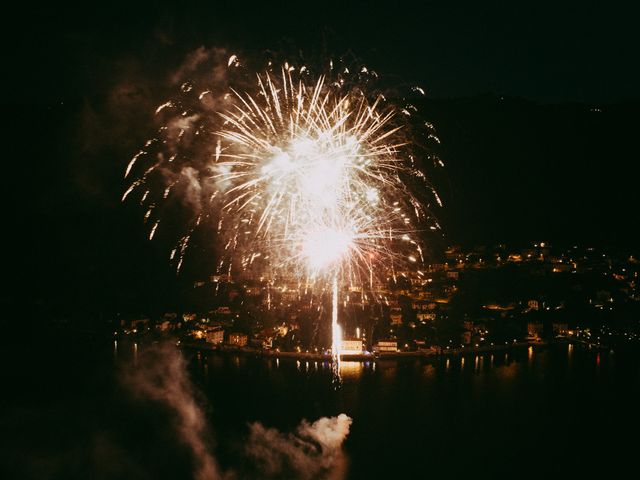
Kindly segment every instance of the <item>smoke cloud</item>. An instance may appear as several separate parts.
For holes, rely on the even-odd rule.
[[[190,449],[194,460],[194,479],[199,480],[216,480],[222,478],[217,463],[210,452],[209,435],[203,411],[196,401],[192,385],[187,375],[185,362],[183,356],[172,346],[168,344],[156,346],[144,352],[138,367],[125,374],[124,380],[125,384],[134,395],[160,402],[170,409],[173,415],[176,431],[180,440]]]
[[[225,81],[229,56],[232,54],[225,48],[215,47],[207,48],[201,46],[188,54],[183,62],[171,75],[170,79],[171,83],[175,85],[188,80],[192,80],[217,83]]]
[[[259,423],[250,424],[250,434],[246,449],[248,456],[254,459],[256,465],[263,474],[275,478],[298,478],[302,480],[323,479],[337,480],[345,477],[347,462],[341,446],[348,435],[352,419],[343,413],[336,417],[322,418],[311,424],[304,420],[298,427],[295,433],[284,434],[275,429],[266,428]]]
[[[349,433],[352,419],[344,414],[333,417],[323,417],[312,423],[303,420],[293,433],[283,433],[273,428],[268,428],[257,422],[250,424],[244,448],[241,454],[241,464],[224,471],[214,457],[212,438],[198,394],[188,377],[185,359],[172,343],[147,348],[141,355],[136,365],[126,369],[122,376],[122,383],[133,396],[140,400],[157,402],[167,409],[173,421],[173,426],[180,442],[188,448],[192,456],[195,480],[285,479],[290,480],[340,480],[346,477],[347,460],[342,447]]]

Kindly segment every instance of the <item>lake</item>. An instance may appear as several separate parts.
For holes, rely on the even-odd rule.
[[[210,352],[167,353],[151,346],[122,342],[117,345],[99,341],[81,345],[53,339],[45,349],[3,348],[2,371],[6,389],[1,405],[3,478],[136,478],[198,478],[197,456],[207,456],[227,478],[426,478],[436,475],[457,478],[476,475],[497,477],[562,475],[568,477],[621,474],[635,465],[640,385],[640,355],[636,352],[596,351],[570,344],[434,359],[381,360],[377,362],[342,362],[338,380],[330,364]],[[310,422],[344,413],[353,420],[342,446],[320,457],[297,431],[304,418]],[[262,471],[266,455],[284,455],[290,460],[301,452],[308,456],[299,461],[330,462],[313,477],[308,463]],[[291,454],[289,442],[297,449]]]

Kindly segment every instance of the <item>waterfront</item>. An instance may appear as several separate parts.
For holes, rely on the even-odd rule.
[[[434,359],[383,360],[376,362],[341,362],[341,384],[336,386],[329,363],[205,352],[187,354],[189,376],[194,384],[197,403],[203,406],[212,439],[211,450],[224,471],[238,471],[250,421],[291,433],[302,419],[313,420],[346,412],[354,421],[343,448],[348,462],[347,478],[426,478],[437,474],[455,478],[476,474],[497,476],[565,474],[572,478],[582,474],[615,473],[634,465],[634,442],[627,439],[640,425],[636,411],[640,389],[640,364],[637,353],[594,351],[578,345],[554,345],[545,347]],[[4,398],[2,403],[3,463],[12,478],[193,478],[190,456],[175,434],[175,422],[169,410],[151,400],[132,396],[119,379],[126,373],[142,368],[144,348],[129,344],[120,345],[117,351],[100,343],[91,348],[68,348],[56,342],[39,351],[3,351],[3,377],[15,381],[13,394]]]

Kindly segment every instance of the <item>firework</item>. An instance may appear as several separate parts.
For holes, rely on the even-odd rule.
[[[228,216],[243,223],[245,234],[260,245],[267,246],[273,265],[280,269],[292,268],[309,279],[341,277],[343,282],[360,283],[366,278],[371,281],[374,273],[401,261],[400,252],[408,250],[393,244],[403,241],[415,246],[413,258],[421,255],[420,246],[411,238],[417,231],[412,221],[425,214],[420,204],[409,192],[400,175],[407,167],[401,151],[406,144],[401,125],[394,121],[397,114],[393,106],[382,106],[381,96],[370,101],[360,88],[344,92],[339,85],[328,85],[322,76],[311,85],[301,79],[293,80],[290,69],[283,69],[278,79],[267,73],[257,77],[258,95],[234,92],[234,108],[221,113],[223,128],[217,132],[225,146],[219,150],[213,178],[222,186],[223,209]]]
[[[332,292],[333,352],[339,349],[339,328],[337,321],[339,285],[367,285],[372,289],[410,264],[424,261],[420,231],[438,227],[411,187],[418,184],[419,193],[429,192],[439,202],[424,173],[417,167],[410,105],[397,106],[370,87],[371,74],[363,66],[353,80],[348,69],[313,75],[307,67],[297,68],[285,63],[279,71],[268,70],[255,76],[253,85],[241,90],[230,85],[213,104],[204,102],[216,89],[208,89],[196,95],[191,84],[183,85],[182,91],[198,98],[188,103],[167,102],[158,107],[157,115],[170,108],[180,112],[161,128],[159,138],[147,142],[147,149],[137,153],[127,167],[125,177],[138,168],[141,157],[154,158],[129,186],[122,200],[136,191],[142,191],[140,203],[147,206],[145,221],[151,221],[150,239],[155,235],[161,218],[153,216],[161,202],[170,200],[174,191],[189,199],[196,213],[171,255],[180,269],[192,232],[205,219],[215,226],[218,243],[224,246],[218,264],[221,271],[294,281]],[[234,68],[240,63],[234,55],[227,64]],[[435,138],[428,124],[425,135]]]

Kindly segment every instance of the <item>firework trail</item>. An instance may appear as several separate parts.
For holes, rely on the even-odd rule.
[[[424,260],[423,232],[440,228],[430,212],[430,202],[441,203],[422,168],[425,159],[442,164],[436,156],[418,150],[418,145],[437,140],[429,123],[418,123],[412,104],[389,102],[375,84],[378,75],[364,67],[354,69],[331,62],[321,73],[285,62],[279,67],[270,66],[250,79],[237,80],[236,73],[242,66],[235,54],[226,61],[230,74],[218,85],[196,91],[193,82],[183,82],[181,98],[160,104],[155,114],[167,119],[158,132],[129,162],[124,176],[133,178],[122,199],[137,195],[150,227],[149,239],[155,237],[166,209],[180,201],[192,212],[183,234],[169,256],[179,271],[194,231],[204,225],[215,232],[216,243],[223,247],[218,256],[218,273],[259,278],[321,288],[333,293],[334,338],[336,327],[338,285],[374,286],[388,281],[414,264],[413,270],[422,276],[419,266]],[[416,87],[415,94],[425,92]]]

